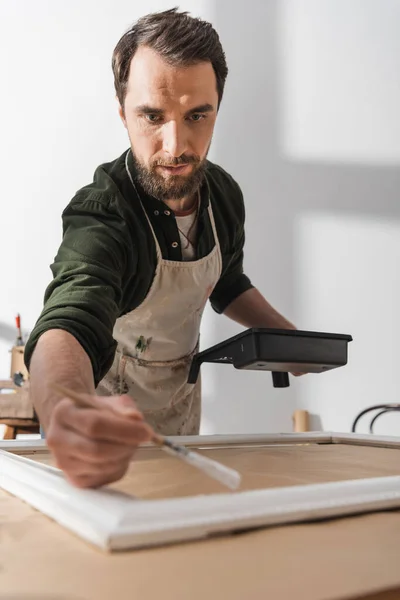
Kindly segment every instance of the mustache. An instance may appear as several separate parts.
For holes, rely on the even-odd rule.
[[[200,158],[196,156],[190,155],[182,155],[168,161],[161,159],[157,159],[153,161],[151,165],[152,167],[161,166],[165,167],[174,166],[178,166],[184,164],[197,164],[200,162]]]

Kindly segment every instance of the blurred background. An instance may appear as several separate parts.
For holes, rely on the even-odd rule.
[[[309,410],[311,429],[349,432],[357,412],[373,404],[399,402],[400,270],[400,0],[195,0],[178,3],[181,9],[211,21],[219,33],[226,53],[230,71],[209,158],[231,172],[243,189],[247,211],[245,271],[273,305],[302,329],[352,334],[348,366],[323,374],[292,378],[289,389],[273,389],[269,372],[237,371],[226,365],[203,365],[203,433],[290,432],[295,409]],[[52,275],[49,268],[61,239],[61,212],[78,188],[89,183],[98,164],[115,159],[128,147],[128,139],[118,117],[110,65],[113,48],[124,31],[142,14],[175,6],[170,1],[86,0],[0,0],[0,71],[2,75],[0,102],[1,227],[0,244],[1,278],[0,311],[0,380],[10,376],[10,349],[16,340],[15,315],[21,313],[24,339],[40,314],[44,291]],[[207,307],[202,328],[203,349],[242,330]],[[389,413],[376,422],[376,433],[400,435],[400,413]],[[367,432],[368,418],[358,429]]]

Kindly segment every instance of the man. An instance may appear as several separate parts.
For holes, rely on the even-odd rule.
[[[293,328],[292,324],[275,311],[243,273],[244,209],[240,188],[228,173],[206,159],[228,71],[218,36],[210,24],[175,9],[141,18],[120,40],[113,53],[113,69],[120,116],[130,138],[130,149],[113,162],[98,167],[92,183],[79,190],[63,213],[64,237],[52,267],[54,278],[46,291],[44,308],[27,344],[25,358],[30,371],[32,399],[56,462],[74,485],[91,488],[122,478],[138,445],[150,438],[154,430],[166,434],[194,434],[199,432],[201,404],[200,379],[195,386],[186,383],[192,356],[197,352],[201,317],[208,297],[214,309],[246,327],[255,326]],[[112,405],[113,411],[81,409],[52,390],[54,382],[95,397],[99,407]]]

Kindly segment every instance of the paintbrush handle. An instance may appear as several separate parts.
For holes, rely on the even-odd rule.
[[[154,434],[152,437],[152,440],[156,446],[162,447],[165,446],[165,442],[167,438],[159,434],[155,433]]]

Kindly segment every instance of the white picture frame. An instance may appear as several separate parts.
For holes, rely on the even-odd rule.
[[[143,500],[106,488],[94,490],[74,488],[64,477],[60,470],[33,460],[23,455],[48,452],[44,440],[26,441],[0,442],[0,487],[23,500],[88,542],[106,551],[124,550],[204,538],[218,533],[334,517],[400,508],[400,476],[381,477],[237,492],[159,500]],[[189,446],[203,448],[300,444],[308,443],[325,444],[348,444],[400,448],[400,438],[369,435],[330,433],[298,433],[274,435],[228,435],[181,437],[176,440]]]

